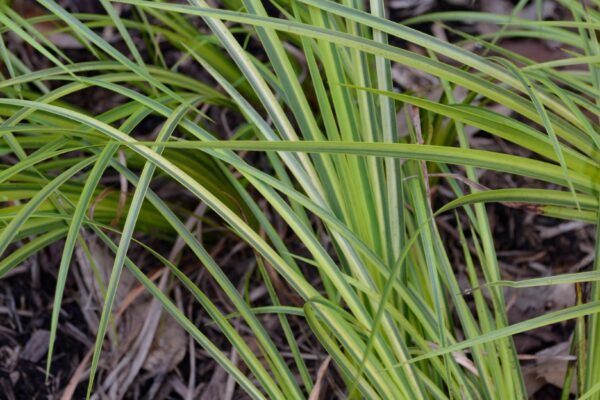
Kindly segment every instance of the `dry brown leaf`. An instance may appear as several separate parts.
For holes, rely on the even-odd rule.
[[[545,349],[535,354],[541,357],[537,362],[536,370],[539,377],[544,379],[546,382],[558,387],[562,388],[565,376],[567,370],[568,362],[566,358],[569,354],[570,341],[566,341]],[[576,392],[577,384],[576,380],[574,377],[570,390],[571,394]]]
[[[94,297],[96,304],[102,305],[103,296],[101,286],[105,289],[109,281],[114,261],[114,257],[110,250],[96,239],[90,237],[87,240],[87,245],[92,259],[90,260],[80,246],[78,246],[79,255],[78,259],[81,275],[88,291]],[[115,299],[115,308],[117,310],[135,283],[135,278],[127,269],[123,269],[120,279]]]
[[[542,315],[548,312],[560,310],[575,305],[576,300],[574,288],[572,284],[558,284],[545,286],[516,289],[506,289],[506,299],[514,297],[514,305],[509,311],[509,319],[512,324],[518,322]]]
[[[103,353],[103,364],[111,373],[119,369],[119,374],[109,373],[101,386],[110,393],[124,389],[123,380],[132,373],[131,378],[135,377],[135,372],[126,373],[134,356],[139,350],[140,337],[152,304],[152,296],[144,290],[138,290],[137,281],[128,269],[123,269],[115,299],[114,307],[117,326],[117,338],[113,337],[111,329],[108,333],[111,337],[111,348]],[[96,332],[100,313],[103,306],[103,295],[113,267],[114,257],[108,248],[92,237],[88,237],[86,241],[90,257],[79,247],[77,251],[80,277],[80,291],[88,294],[82,302],[82,310],[92,331]],[[187,339],[185,330],[166,313],[162,313],[156,331],[153,335],[152,341],[143,361],[142,367],[155,375],[169,373],[186,355]],[[160,271],[153,273],[151,279],[155,280],[163,275]]]
[[[570,341],[566,341],[547,348],[536,353],[535,364],[526,368],[526,383],[530,397],[545,384],[551,384],[559,388],[563,387],[565,376],[568,366]],[[576,377],[575,376],[569,389],[571,393],[576,393],[577,387]]]
[[[67,33],[55,31],[62,26],[56,22],[43,22],[32,25],[49,40],[58,47],[64,49],[81,49],[85,47],[74,37]],[[45,15],[49,13],[43,8],[36,4],[36,2],[25,0],[13,0],[11,5],[13,9],[23,17],[28,18]]]
[[[184,329],[178,324],[173,319],[169,314],[163,313],[150,350],[148,355],[142,367],[149,371],[166,372],[170,371],[182,361],[186,353],[187,343],[187,335]]]
[[[433,89],[438,86],[438,79],[428,74],[410,67],[397,64],[395,64],[392,69],[392,77],[394,81],[407,91],[426,94],[430,94],[430,92],[435,92]]]
[[[214,371],[209,382],[204,388],[198,400],[209,400],[218,399],[224,393],[226,385],[227,378],[227,374],[225,370],[220,367],[216,367]]]

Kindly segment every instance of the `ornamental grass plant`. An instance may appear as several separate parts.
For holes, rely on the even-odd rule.
[[[510,16],[468,12],[434,13],[399,22],[387,18],[384,1],[279,0],[270,2],[243,0],[169,2],[142,0],[100,0],[103,13],[72,13],[56,0],[37,0],[44,14],[23,17],[5,0],[0,5],[0,50],[3,78],[0,84],[0,276],[8,273],[30,257],[49,248],[60,248],[46,368],[52,372],[55,342],[60,339],[61,309],[75,251],[93,237],[115,255],[108,280],[100,282],[103,303],[87,380],[87,396],[95,395],[104,342],[114,323],[115,299],[124,268],[130,271],[168,314],[221,366],[247,396],[257,399],[313,398],[323,383],[301,349],[297,323],[302,323],[338,372],[346,398],[391,399],[519,399],[528,397],[522,365],[512,336],[566,320],[576,320],[570,351],[577,361],[565,378],[563,399],[576,379],[577,398],[600,399],[600,246],[596,244],[591,270],[509,282],[499,264],[486,204],[497,203],[545,217],[598,225],[600,185],[600,47],[598,41],[600,3],[559,0],[571,19],[558,21],[521,19],[518,14],[528,1],[520,1]],[[505,289],[558,284],[588,285],[590,290],[574,306],[509,324]],[[190,217],[227,230],[229,236],[252,252],[254,261],[248,285],[265,287],[267,303],[255,305],[212,254],[215,241],[185,224]],[[540,64],[499,45],[507,37],[531,37],[556,42],[565,57]],[[171,283],[193,296],[210,324],[198,324],[176,305],[174,295],[148,276],[149,259],[169,269]],[[224,309],[187,275],[181,257],[168,257],[156,243],[173,245],[178,239],[205,277],[217,286],[234,313]],[[398,89],[393,71],[400,66],[432,79],[436,89],[425,93]],[[442,215],[452,215],[462,243],[462,265],[456,265],[437,221]],[[482,172],[526,178],[524,186],[489,188],[479,183]],[[96,89],[114,100],[95,113],[70,100]],[[452,28],[455,21],[492,23],[500,27],[493,34],[473,35]],[[36,70],[9,44],[17,40],[46,64]],[[76,61],[54,38],[68,36],[87,57]],[[476,147],[475,134],[498,139],[511,146],[487,150]],[[451,40],[414,29],[435,22]],[[456,199],[439,203],[434,192],[443,183]],[[179,196],[206,207],[202,217],[178,201]],[[264,315],[277,316],[277,330],[264,326]],[[227,125],[214,120],[215,109],[226,113]],[[224,340],[215,343],[208,331],[216,329]],[[467,276],[468,290],[459,280],[459,269]],[[178,55],[174,61],[163,54],[166,47]],[[179,195],[165,199],[165,186]],[[532,156],[504,150],[522,148]],[[114,182],[127,188],[122,197]],[[118,40],[107,39],[108,28]]]

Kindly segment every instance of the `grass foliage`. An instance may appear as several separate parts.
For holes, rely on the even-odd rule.
[[[64,241],[52,315],[51,348],[56,340],[60,306],[75,247],[85,243],[82,232],[94,233],[116,254],[106,291],[88,388],[91,393],[122,270],[127,267],[177,321],[221,365],[252,398],[307,399],[316,383],[303,359],[287,317],[300,316],[333,360],[346,384],[349,398],[525,399],[525,383],[512,338],[514,334],[569,319],[585,322],[586,342],[577,343],[579,394],[600,399],[600,330],[599,245],[593,271],[516,283],[502,281],[484,203],[497,202],[525,205],[541,215],[598,224],[600,184],[600,47],[597,40],[600,13],[573,0],[558,1],[572,12],[572,21],[530,21],[511,16],[458,12],[434,14],[399,23],[386,20],[383,1],[280,0],[266,5],[258,0],[225,0],[218,10],[202,0],[191,0],[186,4],[141,0],[101,0],[106,14],[69,14],[54,0],[38,0],[49,13],[27,19],[19,16],[5,0],[0,6],[0,53],[6,74],[0,83],[0,200],[0,276],[52,243]],[[168,266],[241,356],[237,365],[175,306],[169,295],[162,292],[127,255],[133,240],[173,242],[179,236],[219,286],[259,346],[252,350],[235,324],[179,268],[148,248],[149,254]],[[154,183],[176,185],[208,206],[215,224],[224,225],[256,253],[257,276],[268,289],[272,305],[261,311],[277,314],[293,359],[286,360],[249,302],[210,255],[210,248],[183,224],[192,213],[157,195]],[[509,326],[503,285],[523,286],[594,281],[588,302]],[[462,291],[434,217],[448,211],[463,217],[464,261],[472,287],[486,285],[489,297],[474,289],[471,308]],[[496,46],[497,39],[516,36],[545,38],[569,48],[566,59],[540,64]],[[504,28],[494,34],[475,37],[455,32],[456,44],[412,29],[410,24],[456,20],[493,22]],[[439,91],[433,96],[393,90],[392,65],[404,65],[436,78]],[[478,171],[484,169],[533,178],[546,186],[488,190],[478,184]],[[477,129],[533,152],[533,158],[471,148],[469,128]],[[74,62],[38,28],[45,21],[79,41],[94,61]],[[109,96],[121,96],[118,105],[94,116],[69,101],[69,97],[99,87]],[[9,34],[20,39],[52,66],[34,72],[5,44]],[[211,130],[207,107],[218,107],[242,118],[231,137]],[[284,306],[266,270],[273,269],[302,300],[303,306]],[[433,209],[430,187],[440,179],[447,179],[457,198],[440,209]],[[134,188],[124,204],[105,178],[117,173]],[[180,50],[181,60],[166,65],[161,42]],[[202,81],[179,71],[182,64],[194,64],[208,78]],[[121,51],[100,33],[110,26],[122,37]],[[273,221],[280,220],[302,246],[283,240]],[[145,40],[147,54],[140,54],[132,36]],[[389,43],[410,43],[424,50],[418,53]],[[126,18],[117,13],[116,5],[132,7]],[[192,24],[191,16],[202,17],[205,29]],[[151,120],[156,128],[151,136],[143,122]],[[124,217],[113,224],[119,207],[125,207]],[[498,113],[487,106],[496,104],[511,112]],[[466,51],[466,44],[476,44],[483,52]],[[317,285],[306,273],[307,268],[319,277]],[[263,153],[258,164],[248,152]],[[46,363],[51,370],[52,350]]]

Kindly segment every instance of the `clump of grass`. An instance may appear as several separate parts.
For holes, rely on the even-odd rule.
[[[585,318],[586,341],[578,343],[580,395],[595,399],[598,395],[600,348],[598,341],[600,296],[595,282],[588,302],[509,326],[502,285],[519,286],[598,281],[598,244],[593,272],[514,283],[503,281],[485,208],[487,202],[526,204],[542,215],[598,224],[600,165],[598,41],[596,35],[599,13],[568,0],[560,2],[573,13],[573,21],[533,21],[476,13],[447,13],[421,17],[403,24],[385,19],[383,2],[307,0],[273,2],[278,15],[268,14],[260,0],[226,1],[222,10],[197,0],[184,4],[138,0],[100,1],[107,14],[70,14],[53,0],[39,0],[49,14],[24,20],[4,2],[0,9],[0,51],[7,75],[0,84],[2,210],[0,276],[53,242],[65,239],[52,316],[51,350],[56,337],[60,305],[72,255],[82,230],[91,231],[116,254],[107,290],[91,368],[88,396],[91,391],[122,268],[128,268],[165,308],[252,398],[304,398],[314,390],[314,378],[301,355],[287,315],[302,316],[345,380],[348,398],[525,398],[526,391],[512,335],[568,319]],[[260,354],[250,347],[227,315],[175,265],[149,249],[189,290],[238,353],[245,368],[235,364],[153,284],[127,254],[135,232],[173,241],[179,236],[225,294],[258,344]],[[210,255],[209,249],[183,223],[186,213],[157,194],[150,185],[158,179],[176,184],[212,209],[216,219],[253,250],[272,304],[267,310],[277,314],[294,361],[288,363],[252,307]],[[409,27],[412,22],[484,19],[507,27],[492,37],[461,36],[496,53],[484,57]],[[473,290],[474,311],[465,299],[434,217],[451,209],[463,216],[460,235],[474,244],[474,255],[465,244],[464,259],[472,286],[488,286],[489,302],[478,289]],[[534,35],[570,46],[567,59],[541,64],[499,48],[495,42],[506,35]],[[391,70],[398,63],[437,78],[442,93],[434,99],[394,91]],[[77,39],[98,61],[73,62],[35,27],[42,21],[61,22],[55,26]],[[96,87],[126,98],[122,103],[96,116],[64,101],[67,95]],[[547,189],[521,188],[485,190],[478,183],[479,168],[524,176],[550,184]],[[472,127],[532,151],[536,159],[472,148],[465,127]],[[201,110],[204,105],[226,108],[244,119],[235,136],[228,138],[210,130],[210,120]],[[8,33],[21,39],[55,66],[34,72],[5,45]],[[89,216],[90,204],[104,189],[103,176],[120,173],[135,189],[124,205],[116,195],[105,197]],[[201,81],[165,64],[158,41],[181,50],[183,61],[196,63],[213,81]],[[457,198],[437,211],[432,206],[430,186],[433,172],[444,171]],[[302,300],[302,307],[284,306],[266,268],[272,268]],[[273,226],[272,215],[284,223],[307,253],[299,257]],[[141,122],[150,117],[163,123],[153,141],[136,138]],[[128,50],[122,53],[97,32],[104,27],[115,27]],[[424,55],[388,44],[390,37],[424,48]],[[131,32],[146,39],[151,62],[137,50]],[[241,156],[239,151],[264,152],[260,166]],[[127,18],[117,15],[114,4],[128,5],[134,12]],[[122,222],[109,226],[119,205],[127,210]],[[318,288],[303,272],[308,265],[320,276]],[[243,36],[265,56],[256,58],[239,38]],[[197,29],[189,18],[202,17],[207,30]],[[511,111],[502,115],[487,108],[492,103]],[[560,67],[582,63],[587,69],[574,71]],[[399,130],[396,116],[404,116],[407,128]],[[117,152],[125,153],[128,165],[120,164]],[[11,243],[27,243],[8,253]],[[107,234],[110,230],[119,234],[116,243]],[[318,225],[325,231],[330,243],[324,242]],[[457,183],[470,182],[466,191]]]

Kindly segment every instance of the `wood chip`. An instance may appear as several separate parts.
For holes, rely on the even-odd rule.
[[[33,334],[28,341],[20,355],[21,359],[34,363],[38,363],[48,352],[49,344],[50,332],[47,330],[36,330]]]

